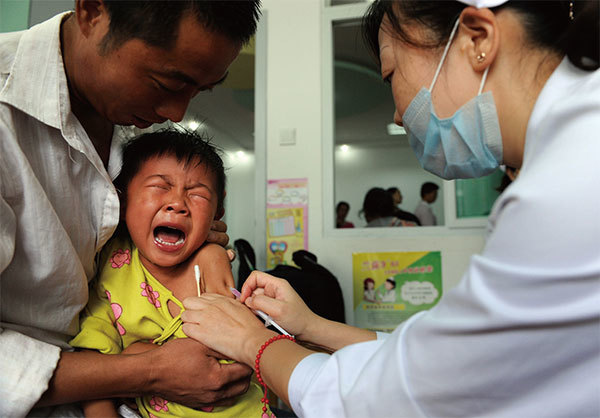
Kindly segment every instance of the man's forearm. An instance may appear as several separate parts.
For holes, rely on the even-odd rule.
[[[209,350],[203,345],[192,339],[182,338],[166,342],[160,347],[136,354],[126,354],[110,355],[88,351],[80,352],[63,352],[50,382],[48,390],[42,395],[38,406],[52,405],[87,400],[121,397],[135,397],[153,394],[190,407],[213,405],[228,401],[244,393],[248,388],[251,369],[243,364],[221,365],[217,359],[218,354]]]
[[[116,397],[135,397],[146,391],[150,384],[151,362],[144,362],[140,356],[134,355],[106,355],[90,351],[80,352],[62,352],[58,365],[46,391],[36,406],[43,406],[61,404],[94,399],[104,399]]]

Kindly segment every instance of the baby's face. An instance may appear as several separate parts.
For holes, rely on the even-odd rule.
[[[388,290],[392,290],[394,288],[393,284],[387,281],[385,283],[385,288]]]
[[[143,263],[147,266],[147,262],[160,267],[170,267],[181,263],[189,258],[205,241],[218,206],[218,197],[216,187],[216,176],[206,165],[195,162],[186,166],[171,155],[152,158],[143,163],[139,171],[132,179],[128,186],[125,218],[130,235],[139,252]]]

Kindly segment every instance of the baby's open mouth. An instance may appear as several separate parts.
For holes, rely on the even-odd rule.
[[[154,237],[156,242],[163,245],[171,246],[175,246],[183,244],[185,240],[185,233],[178,229],[170,227],[163,226],[159,226],[154,229]]]

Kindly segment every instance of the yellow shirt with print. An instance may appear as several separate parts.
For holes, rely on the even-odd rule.
[[[170,339],[186,337],[181,328],[182,322],[180,316],[172,317],[168,309],[168,301],[177,304],[183,312],[183,305],[174,295],[148,272],[139,259],[138,251],[129,238],[118,237],[113,239],[104,247],[100,259],[100,272],[91,287],[89,301],[80,318],[80,332],[69,343],[74,347],[97,350],[105,354],[118,354],[130,345],[137,342],[151,342],[159,345]],[[192,409],[156,396],[147,396],[135,399],[142,417],[210,417],[214,418],[229,417],[258,417],[262,415],[262,390],[256,383],[251,383],[249,390],[232,406],[224,407],[213,407],[211,412]],[[199,370],[198,375],[200,379],[203,371]]]

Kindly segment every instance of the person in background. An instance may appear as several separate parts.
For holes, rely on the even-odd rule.
[[[409,212],[405,211],[400,208],[400,204],[403,202],[403,197],[399,188],[395,187],[391,187],[386,190],[392,196],[393,202],[396,208],[395,215],[399,219],[408,221],[416,223],[416,225],[421,226],[419,219],[413,214]]]
[[[350,206],[346,201],[340,201],[336,207],[336,228],[354,228],[354,224],[345,220],[349,212]]]
[[[518,179],[498,198],[490,215],[484,249],[472,257],[460,284],[451,290],[430,310],[413,315],[390,334],[377,333],[326,320],[311,313],[286,281],[255,271],[242,287],[241,303],[215,294],[184,300],[183,331],[188,335],[260,371],[263,380],[302,417],[451,417],[600,417],[600,318],[599,193],[589,193],[600,184],[600,139],[600,5],[598,1],[439,0],[378,1],[371,4],[363,25],[369,48],[379,59],[382,79],[391,84],[396,110],[394,121],[406,128],[410,145],[425,169],[444,178],[474,178],[492,173],[501,163],[521,169]],[[315,353],[266,329],[249,309],[261,309],[295,337],[337,350],[331,355]],[[219,317],[218,327],[210,320]]]
[[[421,199],[415,210],[415,214],[418,218],[422,226],[433,226],[437,225],[437,220],[434,214],[431,206],[437,198],[439,186],[431,182],[425,182],[421,187],[420,195]]]
[[[120,214],[118,194],[112,182],[120,167],[120,145],[129,130],[118,125],[146,128],[157,122],[181,121],[191,98],[224,82],[229,66],[256,31],[260,1],[125,1],[75,0],[75,11],[64,13],[24,31],[0,34],[0,267],[1,286],[0,361],[0,416],[74,416],[82,413],[74,402],[94,398],[107,398],[160,393],[166,398],[189,406],[218,405],[247,391],[251,369],[243,364],[219,365],[217,354],[189,338],[170,341],[151,352],[132,355],[107,355],[91,352],[73,352],[68,342],[79,330],[79,313],[88,302],[88,282],[96,275],[96,256],[116,229]],[[216,230],[208,234],[208,241],[227,245],[224,223],[214,222]],[[215,292],[234,284],[224,274],[219,288],[206,289]]]
[[[369,190],[364,198],[362,212],[367,222],[367,227],[391,227],[412,226],[416,226],[416,223],[399,219],[395,216],[396,208],[393,202],[392,196],[382,188],[376,187]]]

